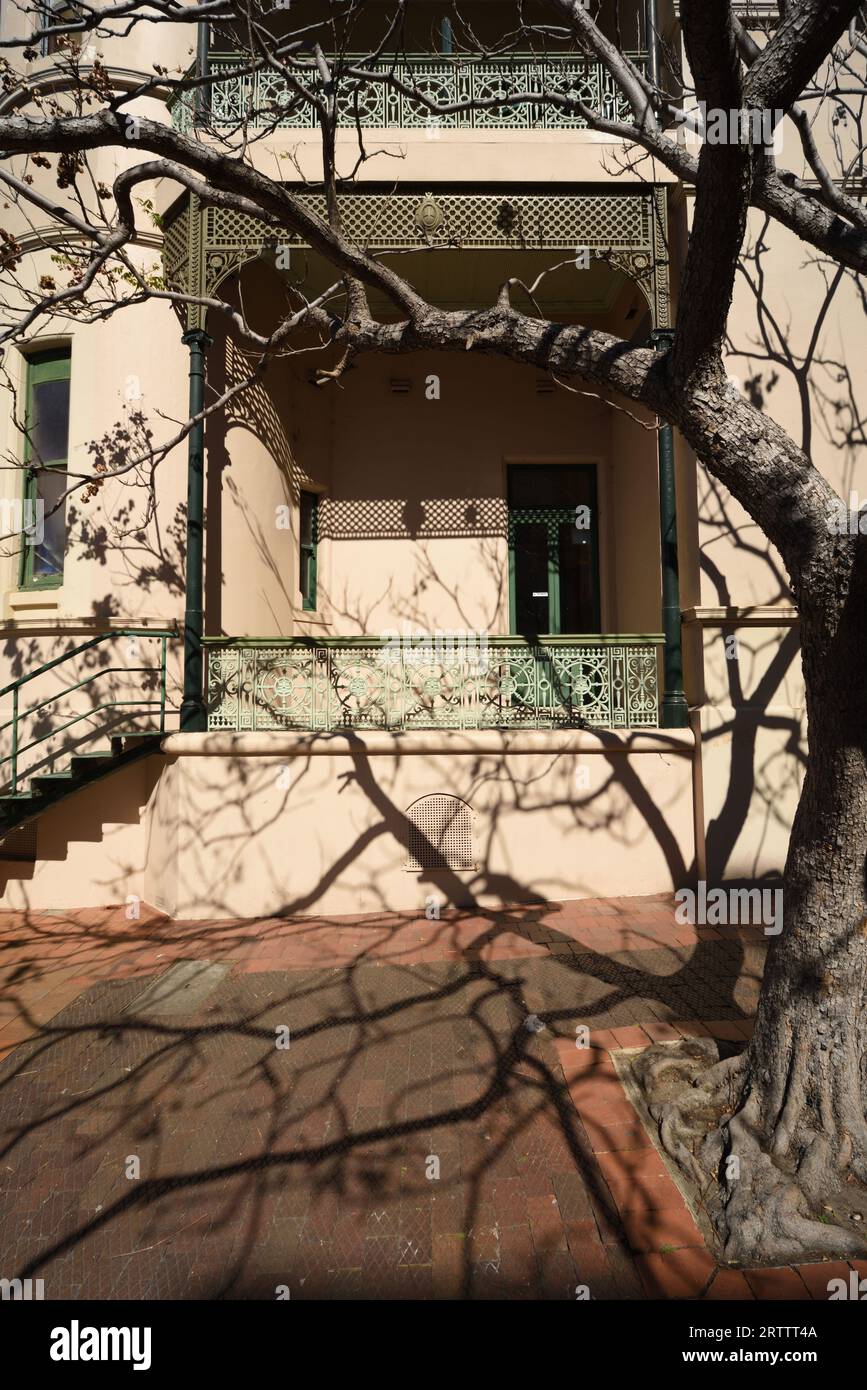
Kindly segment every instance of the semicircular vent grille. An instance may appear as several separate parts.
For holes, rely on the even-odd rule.
[[[428,870],[442,868],[472,870],[476,867],[473,852],[472,809],[458,797],[446,794],[429,794],[416,801],[406,812],[410,824],[406,867],[411,870]]]

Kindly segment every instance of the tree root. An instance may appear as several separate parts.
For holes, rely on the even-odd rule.
[[[719,1061],[716,1046],[706,1038],[675,1045],[656,1045],[635,1058],[634,1070],[665,1151],[690,1184],[696,1203],[706,1214],[724,1261],[739,1264],[775,1264],[826,1256],[867,1256],[867,1237],[860,1229],[840,1224],[841,1210],[858,1195],[849,1185],[864,1172],[864,1154],[859,1145],[863,1120],[855,1136],[836,1127],[830,1135],[811,1127],[805,1091],[803,1054],[796,1046],[788,1053],[782,1085],[777,1074],[771,1087],[780,1105],[770,1139],[764,1138],[762,1088],[751,1071],[749,1050]]]
[[[802,1260],[807,1256],[862,1256],[867,1248],[865,1237],[855,1230],[822,1222],[809,1210],[820,1196],[837,1188],[840,1173],[831,1155],[830,1145],[823,1135],[814,1136],[794,1174],[786,1174],[762,1148],[741,1113],[728,1122],[729,1151],[739,1159],[739,1178],[727,1182],[723,1204],[724,1219],[720,1231],[725,1259],[740,1263],[762,1261],[777,1263]]]

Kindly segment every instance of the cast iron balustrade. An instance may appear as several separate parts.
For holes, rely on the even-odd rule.
[[[445,105],[502,98],[532,98],[548,91],[582,102],[607,120],[630,120],[630,107],[607,70],[598,61],[578,55],[539,57],[529,54],[494,59],[435,55],[407,56],[399,61],[382,58],[368,69],[394,78],[405,86],[423,92],[431,100]],[[340,84],[339,112],[343,124],[377,128],[427,128],[431,130],[457,128],[569,129],[587,126],[579,112],[533,100],[517,100],[514,104],[458,111],[437,116],[391,81],[357,80],[346,76]],[[209,73],[216,80],[208,89],[208,124],[218,128],[235,128],[246,119],[252,127],[311,128],[317,123],[312,105],[292,90],[282,74],[269,69],[248,73],[237,71],[246,65],[242,55],[213,53],[209,58]],[[187,131],[193,122],[191,92],[172,102],[172,117],[175,127]],[[299,74],[299,80],[313,92],[319,86],[317,73]],[[644,70],[646,55],[634,52],[627,55]]]
[[[543,729],[561,727],[645,728],[658,726],[658,651],[664,640],[661,635],[546,637],[533,643],[511,636],[461,641],[462,635],[447,634],[388,642],[374,638],[288,639],[205,639],[208,646],[208,729],[248,731],[291,729],[319,732],[353,729],[403,731],[429,729]]]

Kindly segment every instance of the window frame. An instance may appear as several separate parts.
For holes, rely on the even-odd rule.
[[[73,0],[45,0],[41,7],[41,18],[39,27],[43,29],[49,29],[58,21],[63,22],[65,11],[73,11],[72,18],[78,17],[75,13],[76,7]],[[59,37],[65,37],[77,39],[77,48],[81,49],[82,32],[74,33],[59,36],[55,38],[49,33],[44,34],[40,41],[40,57],[54,57],[60,51],[58,47]]]
[[[32,465],[31,429],[33,420],[33,396],[35,387],[47,381],[65,380],[70,383],[68,397],[66,453],[62,459],[43,461],[39,466],[44,470],[68,470],[69,440],[69,409],[71,405],[71,345],[67,343],[27,353],[25,359],[26,378],[25,399],[25,429],[23,459],[24,468],[23,509],[26,516],[28,510],[27,503],[37,503],[37,474]],[[62,563],[58,573],[36,577],[33,572],[36,546],[28,541],[22,531],[22,550],[19,574],[19,589],[28,592],[59,588],[64,582],[66,535],[64,539]]]
[[[299,493],[299,585],[302,602],[302,612],[317,612],[318,598],[318,518],[319,494],[308,489],[302,489]],[[310,541],[304,541],[304,507],[309,502],[311,514]]]

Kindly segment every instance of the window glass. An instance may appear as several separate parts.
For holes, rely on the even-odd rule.
[[[66,32],[58,34],[50,34],[43,39],[43,52],[48,55],[80,48],[82,35],[79,31]],[[79,14],[75,4],[64,3],[46,4],[43,12],[42,27],[49,27],[73,21]]]
[[[316,552],[317,544],[317,495],[309,492],[301,492],[299,525],[300,543],[299,549],[300,567],[300,587],[302,599],[302,607],[306,610],[315,610],[317,606]]]
[[[313,528],[314,520],[315,498],[313,494],[302,492],[300,513],[301,527],[301,545],[312,545],[314,541],[314,533]]]
[[[595,574],[593,537],[589,530],[578,530],[572,522],[560,522],[558,529],[558,563],[560,594],[560,630],[565,633],[590,633],[596,628]]]
[[[543,523],[520,522],[515,526],[514,541],[515,588],[517,631],[523,634],[536,634],[550,631],[549,611],[548,544],[547,526]]]
[[[563,507],[573,510],[579,505],[593,505],[594,500],[593,493],[594,489],[593,470],[581,465],[519,465],[510,467],[508,472],[509,490],[509,502],[514,507],[527,507],[538,508]]]
[[[31,456],[33,461],[45,464],[66,458],[68,442],[69,404],[69,377],[62,379],[38,382],[33,385],[30,431]]]
[[[60,500],[68,488],[67,467],[70,395],[70,353],[67,347],[34,352],[27,362],[26,426],[24,448],[25,475],[24,508],[26,533],[23,538],[20,582],[23,588],[55,587],[62,582],[66,539],[66,504]]]
[[[33,546],[32,573],[34,581],[62,575],[66,535],[66,501],[57,506],[58,500],[66,490],[68,481],[65,473],[53,470],[39,474],[36,480],[35,497],[44,504],[42,541]]]
[[[599,602],[598,527],[595,468],[588,465],[540,465],[512,465],[508,471],[510,571],[510,610],[514,631],[526,636],[596,633],[599,625]]]

